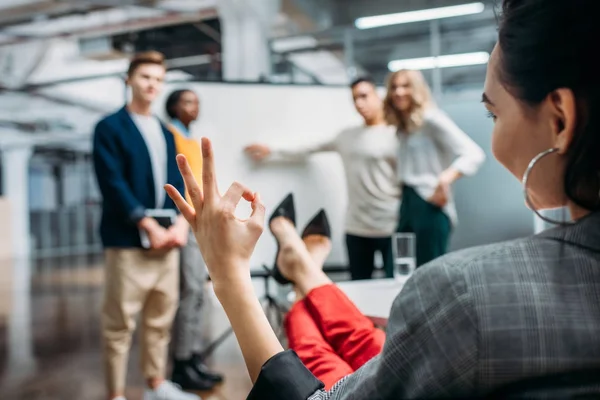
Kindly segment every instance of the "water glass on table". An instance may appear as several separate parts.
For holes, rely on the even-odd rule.
[[[394,267],[393,274],[395,279],[404,279],[412,274],[416,268],[416,238],[414,233],[397,233],[392,235],[392,250],[394,261]]]

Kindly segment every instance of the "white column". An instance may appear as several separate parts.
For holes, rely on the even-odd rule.
[[[344,32],[344,61],[346,69],[346,72],[350,81],[354,80],[357,76],[357,69],[355,65],[355,54],[354,50],[353,29],[346,29]]]
[[[219,0],[218,9],[221,22],[223,55],[223,79],[233,81],[237,80],[250,81],[256,81],[262,76],[269,76],[271,63],[268,42],[272,22],[280,7],[280,0],[265,0],[254,2],[243,0]]]
[[[432,20],[430,23],[430,35],[431,41],[430,45],[431,51],[431,56],[435,57],[439,57],[441,54],[441,37],[439,20]],[[436,100],[440,101],[442,97],[442,72],[440,67],[436,66],[432,71],[432,78],[433,94]]]
[[[29,211],[28,193],[29,171],[29,162],[31,157],[32,151],[30,146],[9,148],[2,150],[2,161],[3,165],[2,172],[3,192],[5,197],[9,200],[12,213],[12,224],[13,252],[15,258],[26,257],[30,256]]]
[[[13,260],[12,306],[9,318],[8,341],[8,356],[10,368],[8,374],[8,379],[16,379],[29,374],[37,367],[33,353],[33,346],[31,312],[31,298],[30,294],[31,280],[31,262],[27,257]]]
[[[245,14],[240,22],[241,43],[242,71],[242,79],[246,81],[258,81],[261,75],[267,77],[270,75],[270,65],[268,43],[268,34],[266,33],[267,27],[263,26],[264,22],[257,15]]]
[[[221,23],[222,43],[222,52],[221,56],[222,62],[222,71],[223,79],[229,81],[241,80],[240,46],[240,25],[239,20],[241,17],[234,0],[222,0],[218,2],[218,11]]]

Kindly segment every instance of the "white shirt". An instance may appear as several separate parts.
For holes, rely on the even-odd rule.
[[[400,189],[396,172],[397,166],[398,141],[395,127],[384,125],[376,126],[363,126],[351,128],[344,130],[331,140],[323,143],[292,147],[289,145],[272,147],[272,156],[290,158],[303,158],[311,154],[319,152],[332,151],[340,154],[344,167],[348,191],[348,203],[345,227],[347,234],[365,237],[386,237],[391,235],[395,230],[398,221]]]
[[[423,124],[419,130],[407,134],[399,131],[400,143],[398,157],[398,175],[402,183],[413,188],[424,200],[428,200],[433,194],[438,184],[440,174],[451,166],[466,176],[475,174],[485,159],[485,152],[441,110],[433,108],[425,112]],[[455,225],[458,221],[455,204],[452,195],[443,209]]]
[[[156,208],[164,208],[165,194],[164,186],[167,182],[167,147],[162,126],[158,118],[154,116],[147,116],[133,113],[129,113],[143,137],[147,146],[151,161],[155,188],[155,194]]]

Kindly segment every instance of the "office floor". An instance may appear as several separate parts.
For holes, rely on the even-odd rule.
[[[98,259],[80,258],[76,259],[58,259],[35,262],[24,261],[0,262],[0,398],[4,400],[102,400],[106,398],[101,363],[99,314],[103,280],[102,262]],[[232,334],[214,352],[207,362],[209,366],[225,375],[225,382],[210,392],[198,393],[205,400],[232,400],[245,399],[251,387],[240,350]],[[228,321],[212,293],[205,308],[206,334],[204,340],[208,343],[229,328]],[[141,399],[144,382],[138,368],[138,341],[135,337],[129,364],[127,396],[129,400]]]

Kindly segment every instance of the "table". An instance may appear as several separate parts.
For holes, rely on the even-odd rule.
[[[340,282],[336,284],[355,304],[362,313],[374,322],[377,326],[386,327],[393,302],[405,283],[409,277],[395,279],[380,279]]]

